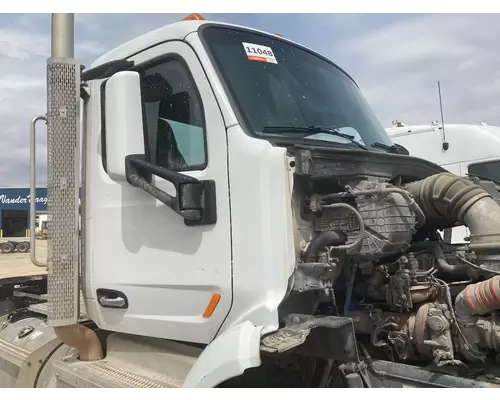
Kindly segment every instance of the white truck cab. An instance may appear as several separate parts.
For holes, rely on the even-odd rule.
[[[47,63],[47,115],[32,119],[31,143],[35,144],[35,122],[46,118],[48,139],[48,263],[40,262],[31,246],[33,264],[47,267],[46,293],[33,293],[33,287],[17,287],[6,295],[31,301],[0,318],[0,387],[428,387],[478,387],[495,385],[495,352],[500,346],[500,327],[490,313],[499,309],[500,243],[500,207],[486,189],[427,160],[402,154],[371,110],[354,80],[336,64],[311,50],[279,36],[239,26],[206,21],[197,15],[129,41],[104,55],[86,69],[73,56],[72,14],[53,14],[52,56]],[[472,240],[460,254],[442,245],[437,230],[460,222],[470,227]],[[480,361],[479,367],[465,377],[462,366]],[[33,144],[31,187],[35,189],[35,149]],[[468,322],[475,312],[480,313],[473,325]]]

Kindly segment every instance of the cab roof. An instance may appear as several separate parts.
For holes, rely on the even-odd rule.
[[[146,33],[120,45],[101,56],[95,60],[91,67],[92,68],[113,60],[130,58],[133,55],[145,50],[150,47],[157,45],[168,40],[184,40],[190,34],[196,32],[202,25],[214,25],[237,28],[241,28],[263,34],[270,35],[270,33],[238,25],[204,20],[198,21],[192,20],[176,22]],[[280,39],[300,46],[301,45],[282,37]]]
[[[122,44],[99,57],[94,61],[89,69],[114,60],[126,59],[149,48],[164,42],[174,40],[184,40],[188,35],[198,31],[201,26],[207,25],[236,28],[267,35],[274,35],[278,39],[289,43],[307,50],[327,60],[345,74],[358,86],[354,79],[344,70],[331,60],[320,54],[298,43],[288,39],[280,35],[272,34],[272,33],[239,25],[205,20],[182,20],[151,31]]]

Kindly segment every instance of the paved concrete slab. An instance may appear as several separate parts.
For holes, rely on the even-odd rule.
[[[46,268],[38,267],[32,264],[30,257],[30,253],[19,253],[15,252],[6,254],[0,252],[0,279],[8,278],[12,278],[20,276],[42,275],[47,273]],[[42,262],[45,262],[47,257],[47,241],[37,240],[37,247],[36,251],[37,259]]]

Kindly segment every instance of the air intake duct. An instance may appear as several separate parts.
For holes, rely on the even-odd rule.
[[[471,232],[469,249],[476,253],[481,268],[491,272],[500,273],[500,207],[486,190],[468,179],[449,173],[440,173],[419,181],[408,184],[405,188],[414,198],[425,214],[427,224],[441,229],[461,225],[467,226]]]

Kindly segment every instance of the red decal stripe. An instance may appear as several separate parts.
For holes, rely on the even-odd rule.
[[[268,62],[266,61],[268,60],[264,57],[256,56],[248,56],[248,59],[254,61]]]

